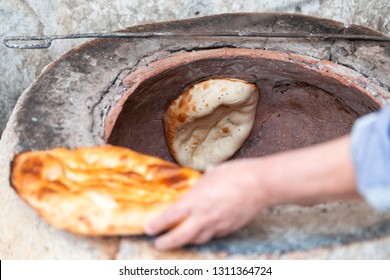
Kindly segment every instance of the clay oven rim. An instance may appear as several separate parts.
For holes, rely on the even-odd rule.
[[[364,76],[353,70],[343,66],[327,60],[323,60],[290,52],[284,52],[271,50],[236,48],[219,48],[221,49],[202,50],[179,54],[156,61],[129,74],[122,82],[128,89],[122,97],[118,100],[109,113],[104,124],[104,133],[103,137],[106,142],[110,136],[114,126],[121,111],[126,102],[137,90],[144,82],[171,69],[199,61],[218,59],[222,59],[231,60],[239,58],[254,58],[269,62],[289,64],[297,66],[302,69],[303,72],[308,71],[314,71],[327,78],[330,78],[345,86],[356,90],[369,98],[380,107],[384,104],[384,99],[386,99],[386,95],[382,89],[373,84]],[[188,81],[187,84],[189,86],[201,80],[195,80],[193,81]],[[231,77],[230,74],[225,77]]]

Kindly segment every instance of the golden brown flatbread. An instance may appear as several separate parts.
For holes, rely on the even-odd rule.
[[[29,204],[50,224],[58,228],[83,235],[128,235],[143,234],[145,226],[148,222],[176,200],[199,178],[200,173],[194,170],[182,167],[155,157],[144,155],[125,148],[108,146],[82,148],[71,150],[60,148],[45,151],[24,152],[16,156],[12,164],[11,179],[12,185],[18,194]]]

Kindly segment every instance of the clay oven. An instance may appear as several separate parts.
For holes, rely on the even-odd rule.
[[[390,46],[383,43],[337,40],[226,38],[150,38],[146,39],[101,39],[92,41],[72,50],[48,66],[39,77],[24,93],[17,105],[4,132],[0,151],[6,164],[1,179],[2,194],[0,204],[14,210],[0,218],[1,223],[11,230],[2,231],[0,238],[9,246],[1,253],[8,258],[244,258],[357,258],[368,257],[366,248],[379,248],[390,245],[390,215],[375,212],[363,203],[326,204],[308,208],[289,206],[266,210],[246,228],[227,238],[215,240],[204,246],[187,248],[175,253],[159,253],[153,249],[151,239],[146,237],[118,238],[86,238],[73,235],[51,228],[17,197],[8,184],[9,164],[15,154],[22,151],[54,148],[58,146],[75,147],[99,145],[107,143],[123,146],[172,161],[164,139],[162,118],[166,105],[188,87],[197,82],[213,77],[231,77],[243,79],[257,84],[261,92],[252,133],[234,158],[261,156],[284,150],[301,147],[331,139],[349,132],[355,118],[379,109],[390,96],[390,78],[385,73],[390,71]],[[372,30],[357,26],[345,27],[342,23],[305,16],[282,14],[227,14],[181,21],[132,27],[126,31],[166,31],[197,32],[217,30],[236,31],[332,33],[339,34],[348,33],[381,35]]]

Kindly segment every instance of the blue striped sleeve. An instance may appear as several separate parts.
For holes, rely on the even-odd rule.
[[[355,169],[359,193],[365,198],[365,200],[375,208],[382,211],[390,211],[390,106],[388,105],[379,111],[362,117],[357,120],[353,126],[351,135],[352,143],[351,147],[352,151],[352,156]]]

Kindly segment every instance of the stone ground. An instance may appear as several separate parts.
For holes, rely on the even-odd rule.
[[[113,0],[109,1],[99,0],[94,1],[58,0],[47,1],[31,0],[0,0],[0,40],[9,35],[33,35],[112,31],[139,24],[151,22],[172,20],[203,16],[213,14],[237,12],[284,12],[299,13],[333,19],[349,24],[360,24],[390,34],[390,2],[386,0],[315,0],[311,1],[305,0],[296,1],[278,0],[269,1],[255,0],[242,1],[226,0],[215,0],[211,1],[201,0],[155,0],[147,1],[137,0],[129,1]],[[40,73],[47,64],[56,59],[64,52],[81,43],[81,40],[55,42],[50,49],[42,50],[13,50],[0,45],[0,111],[0,136],[4,129],[10,114],[20,95]]]

